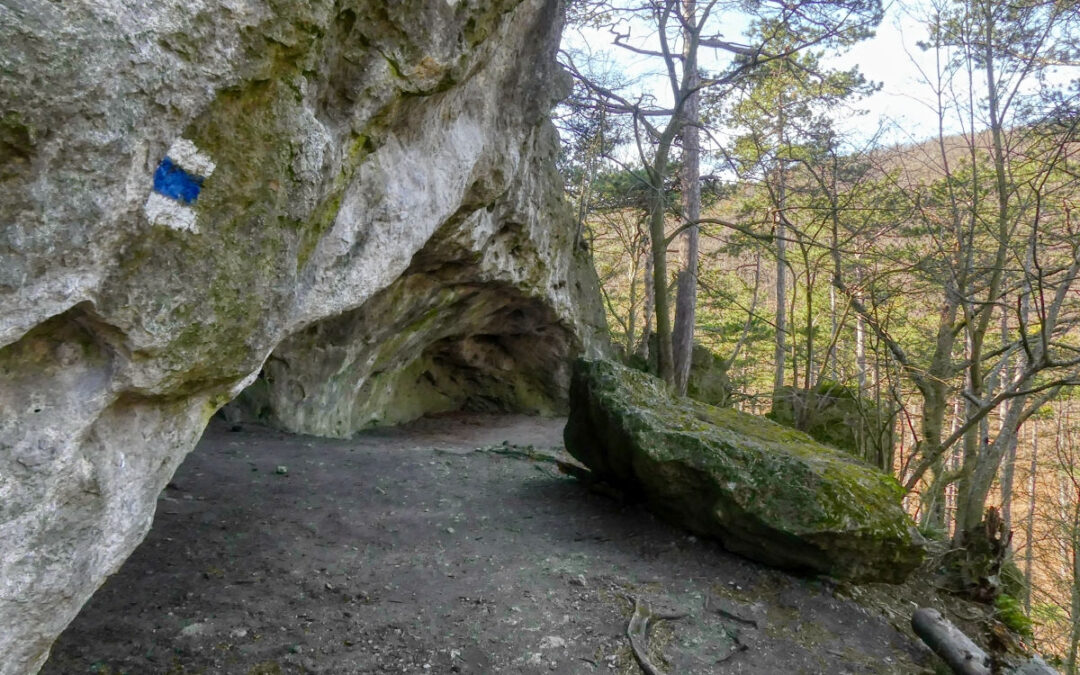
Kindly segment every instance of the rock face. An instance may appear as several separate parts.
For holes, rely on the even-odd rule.
[[[331,435],[456,407],[551,411],[564,407],[568,354],[592,351],[601,318],[592,279],[559,198],[553,160],[558,146],[546,112],[567,86],[554,61],[561,15],[559,0],[309,0],[194,0],[135,3],[119,0],[5,0],[0,12],[0,463],[0,675],[35,672],[51,642],[105,577],[118,567],[149,528],[158,494],[217,409],[254,382],[237,406],[291,429]]]
[[[923,559],[921,539],[899,503],[904,490],[894,479],[842,453],[819,444],[806,435],[758,417],[670,396],[657,378],[604,360],[580,360],[575,365],[571,387],[571,412],[565,431],[566,448],[599,476],[648,501],[656,511],[698,533],[718,538],[730,551],[779,567],[817,572],[851,580],[901,582]]]

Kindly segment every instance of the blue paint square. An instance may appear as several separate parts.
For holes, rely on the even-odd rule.
[[[189,173],[174,163],[167,155],[159,165],[154,174],[154,190],[160,194],[185,204],[191,204],[198,198],[204,178]]]

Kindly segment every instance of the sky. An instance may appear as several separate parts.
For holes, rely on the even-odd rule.
[[[857,44],[841,55],[826,58],[826,65],[846,69],[856,65],[868,80],[880,83],[880,91],[853,104],[853,109],[837,111],[834,117],[840,130],[854,133],[856,138],[867,140],[877,135],[878,143],[886,145],[913,143],[934,137],[938,130],[938,119],[934,109],[933,89],[925,79],[935,72],[934,54],[919,49],[917,42],[926,38],[926,31],[916,17],[926,4],[925,0],[893,1],[887,5],[885,17],[874,37]],[[617,61],[623,70],[642,75],[656,60],[628,55],[624,50],[610,48],[611,37],[606,31],[576,31],[568,28],[564,36],[564,48],[590,48],[618,54]],[[734,17],[724,22],[729,32],[724,38],[736,40],[749,23],[748,17]],[[655,85],[650,84],[662,102],[667,93],[664,80],[656,80]],[[1062,80],[1080,78],[1079,68],[1057,73]],[[961,131],[958,125],[946,123],[948,133]]]
[[[925,31],[910,14],[893,2],[885,19],[878,28],[874,37],[856,44],[843,54],[828,60],[831,65],[845,69],[857,65],[867,79],[881,84],[881,90],[854,104],[866,113],[856,116],[838,116],[839,127],[846,131],[854,131],[864,136],[874,135],[881,123],[886,125],[884,137],[888,143],[920,141],[937,134],[938,119],[929,102],[932,93],[920,72],[932,73],[935,67],[931,55],[918,48],[917,42],[926,36]]]

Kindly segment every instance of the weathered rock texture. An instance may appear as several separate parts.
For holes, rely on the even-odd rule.
[[[561,11],[558,0],[193,0],[134,3],[121,0],[3,0],[0,9],[0,484],[0,675],[35,672],[50,644],[103,579],[117,568],[150,527],[156,497],[215,411],[257,379],[242,405],[292,429],[333,435],[455,406],[547,411],[565,406],[566,356],[591,347],[595,326],[594,281],[580,258],[555,188],[556,138],[545,114],[566,84],[553,61]]]
[[[921,539],[899,503],[904,491],[894,479],[841,452],[819,444],[805,434],[752,415],[670,396],[657,378],[607,361],[580,359],[575,366],[571,386],[571,413],[564,433],[567,449],[600,477],[647,501],[656,511],[698,533],[720,539],[727,549],[772,565],[827,574],[851,580],[901,582],[923,559]]]

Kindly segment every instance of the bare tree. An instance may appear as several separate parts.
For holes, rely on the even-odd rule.
[[[911,205],[916,225],[911,231],[923,256],[898,278],[934,298],[938,308],[929,350],[904,342],[885,328],[840,274],[834,283],[851,297],[855,309],[879,337],[921,395],[921,436],[916,460],[906,469],[905,486],[914,490],[931,470],[933,478],[923,490],[925,518],[940,519],[943,490],[947,484],[958,483],[957,537],[980,522],[992,482],[1021,422],[1077,378],[1080,360],[1062,338],[1078,319],[1071,297],[1080,263],[1070,205],[1061,197],[1077,187],[1075,173],[1068,169],[1067,149],[1076,136],[1076,122],[1051,124],[1052,115],[1025,92],[1026,83],[1075,44],[1077,14],[1053,3],[1023,3],[1004,6],[983,0],[942,4],[930,21],[931,45],[938,56],[938,71],[926,75],[936,85],[940,125],[936,162],[929,153],[909,155],[908,162],[923,162],[924,172],[944,178],[927,181],[908,170],[903,187],[914,196]],[[1004,312],[1015,314],[1015,331],[993,350],[987,349],[994,317]],[[962,418],[955,431],[945,432],[945,414],[955,395],[963,400]],[[986,417],[995,410],[1002,413],[1001,431],[993,441],[979,433]],[[876,254],[904,258],[909,243],[900,240],[885,240]],[[957,447],[962,452],[958,469],[950,471],[942,460]],[[959,111],[960,135],[947,132],[946,116]],[[925,246],[933,246],[934,256],[926,257]]]
[[[636,145],[639,176],[654,194],[650,225],[658,374],[672,386],[677,383],[668,288],[667,251],[674,236],[686,229],[692,232],[687,235],[684,304],[680,326],[680,345],[692,344],[694,295],[689,287],[696,282],[696,246],[692,244],[699,218],[691,217],[694,209],[700,208],[700,198],[694,196],[699,179],[694,168],[684,175],[691,186],[689,209],[673,209],[668,196],[668,174],[679,150],[692,164],[697,153],[696,130],[701,123],[699,111],[695,110],[701,92],[709,91],[720,95],[762,64],[787,58],[810,45],[843,44],[866,36],[881,17],[880,0],[836,0],[832,2],[771,0],[756,4],[758,19],[778,29],[761,33],[750,43],[742,43],[725,36],[721,30],[727,13],[741,9],[737,3],[685,0],[594,0],[575,3],[574,18],[608,30],[615,48],[657,61],[659,76],[665,82],[671,104],[661,104],[646,90],[614,89],[590,79],[570,54],[564,54],[564,66],[590,89],[596,104],[609,113],[631,117]],[[716,59],[716,73],[705,72],[700,58],[707,49],[711,55],[724,54],[727,60]],[[677,233],[669,236],[668,216],[676,217]],[[680,347],[683,369],[688,369],[689,350]]]

